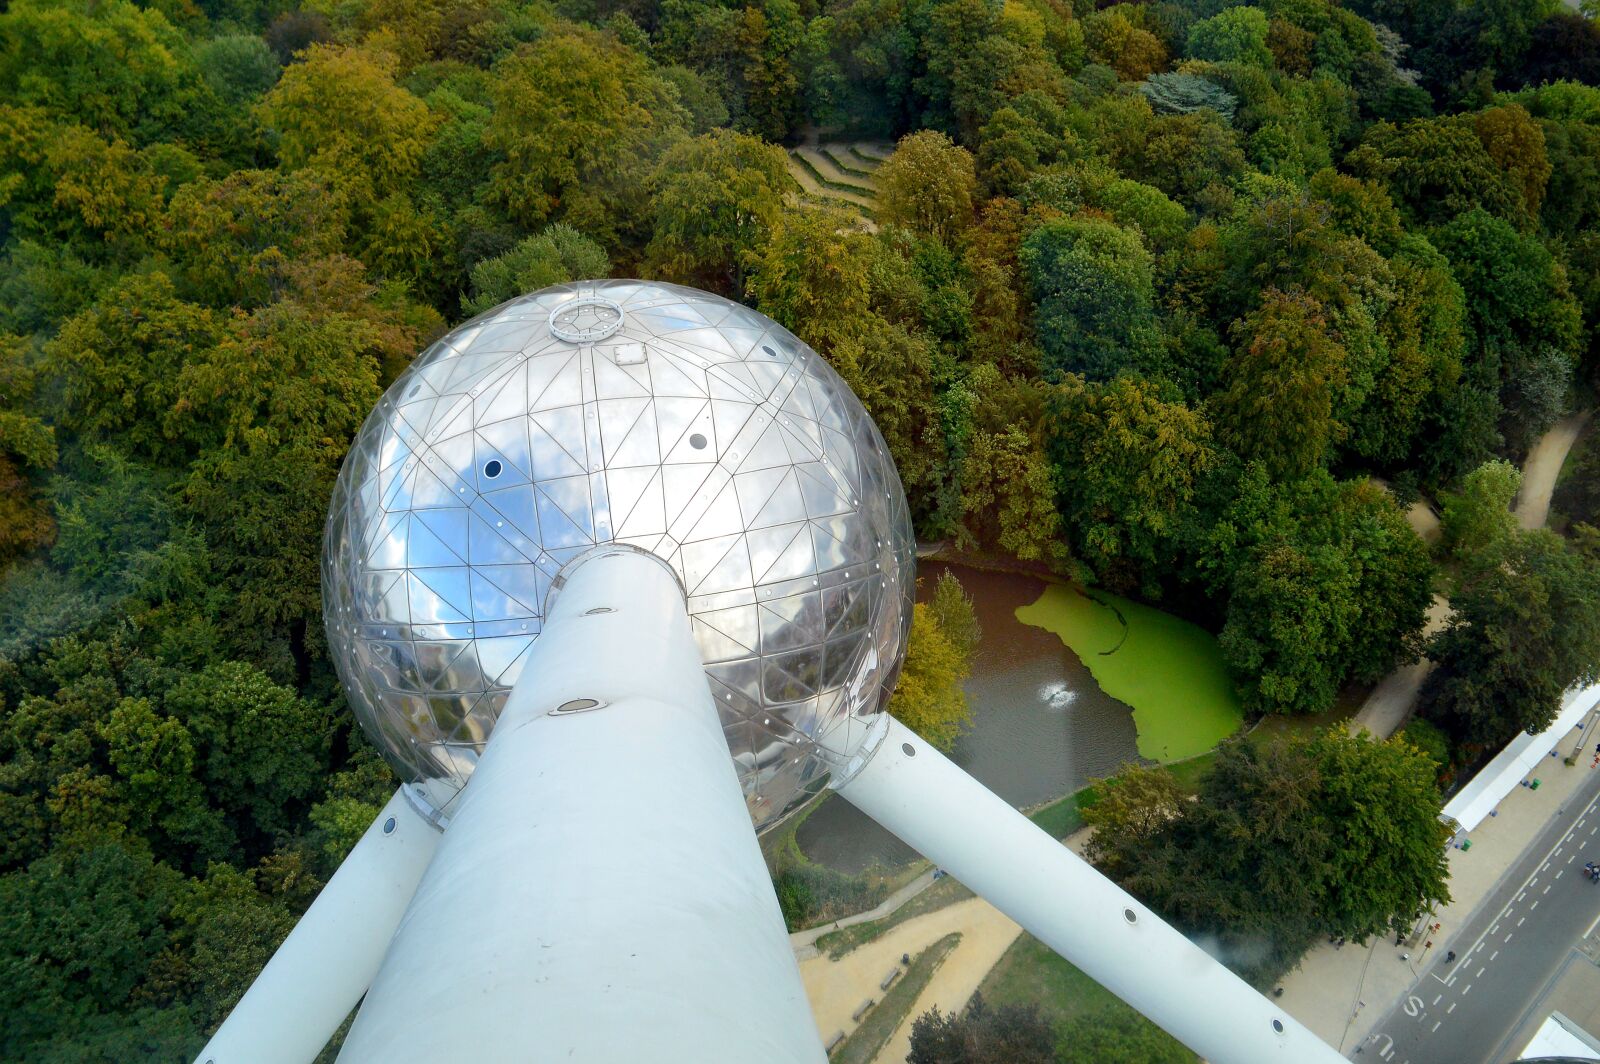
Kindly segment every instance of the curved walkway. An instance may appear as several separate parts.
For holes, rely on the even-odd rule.
[[[789,938],[797,960],[803,961],[819,955],[815,943],[818,938],[835,930],[883,918],[891,914],[934,883],[934,869],[929,869],[894,892],[877,906],[872,909],[819,926],[791,933]]]
[[[1522,485],[1513,511],[1523,529],[1543,527],[1547,519],[1553,490],[1566,458],[1592,413],[1584,411],[1565,418],[1550,429],[1531,450],[1522,469]],[[1365,731],[1380,739],[1389,737],[1405,723],[1418,699],[1422,685],[1435,664],[1423,659],[1397,669],[1378,684],[1349,725],[1351,732]],[[1426,542],[1434,543],[1439,537],[1438,519],[1427,505],[1419,501],[1408,508],[1407,519]],[[1429,637],[1447,624],[1450,614],[1448,601],[1436,595],[1428,612],[1424,635]]]
[[[1543,527],[1547,520],[1554,487],[1566,458],[1591,415],[1591,411],[1583,411],[1563,419],[1550,429],[1531,450],[1524,464],[1522,485],[1515,506],[1515,512],[1521,528],[1528,529]]]

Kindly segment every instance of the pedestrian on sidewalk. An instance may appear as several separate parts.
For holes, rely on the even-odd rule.
[[[1447,963],[1453,962],[1455,960],[1457,955],[1455,951],[1452,950],[1447,952],[1445,959]]]

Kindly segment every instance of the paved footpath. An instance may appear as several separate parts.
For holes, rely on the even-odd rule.
[[[1587,777],[1564,810],[1535,841],[1449,945],[1459,956],[1451,963],[1434,949],[1430,968],[1357,1050],[1393,1064],[1485,1064],[1516,1059],[1511,1037],[1523,1016],[1567,960],[1573,948],[1600,920],[1600,888],[1583,873],[1584,862],[1600,859],[1600,774],[1585,767],[1579,768]]]
[[[1591,411],[1582,411],[1561,420],[1536,443],[1525,460],[1523,468],[1523,484],[1515,504],[1515,512],[1521,528],[1528,529],[1543,527],[1546,521],[1555,484],[1568,453],[1588,421]]]
[[[1473,919],[1501,907],[1495,900],[1507,885],[1521,882],[1515,871],[1530,853],[1537,855],[1539,841],[1566,810],[1582,808],[1594,788],[1600,788],[1600,770],[1590,769],[1590,757],[1582,755],[1576,767],[1565,766],[1561,758],[1571,752],[1581,733],[1577,728],[1558,743],[1559,758],[1546,758],[1533,774],[1542,781],[1538,790],[1518,786],[1501,803],[1496,814],[1470,833],[1471,849],[1452,848],[1449,852],[1451,903],[1441,908],[1431,920],[1441,926],[1431,939],[1433,946],[1395,946],[1392,939],[1372,939],[1366,947],[1319,944],[1283,982],[1282,1006],[1326,1042],[1352,1055],[1396,1003],[1403,1003],[1447,949],[1466,953],[1477,933]],[[1600,823],[1592,812],[1586,828]]]

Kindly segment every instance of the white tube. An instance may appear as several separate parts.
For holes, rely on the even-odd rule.
[[[765,1064],[820,1064],[825,1058],[674,576],[658,559],[613,546],[571,563],[539,637],[344,1045],[341,1062],[448,1061],[591,1064],[761,1061]]]
[[[1227,1064],[1336,1064],[1344,1058],[1193,943],[898,722],[888,718],[885,738],[839,787],[839,793],[884,827],[950,873],[1072,963],[1207,1060]]]
[[[390,940],[438,844],[441,833],[414,809],[402,790],[398,789],[198,1056],[196,1064],[311,1064],[365,993],[379,967]]]

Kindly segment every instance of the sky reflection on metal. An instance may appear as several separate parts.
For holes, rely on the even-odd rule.
[[[753,821],[765,829],[826,782],[829,758],[852,754],[893,687],[909,627],[916,549],[901,485],[881,436],[854,395],[825,361],[782,327],[747,307],[696,290],[654,282],[602,281],[557,286],[516,299],[464,324],[423,352],[386,393],[355,439],[333,496],[324,548],[324,614],[337,670],[363,727],[418,796],[443,818],[469,776],[540,626],[551,582],[564,563],[600,543],[624,542],[664,558],[678,574]]]

